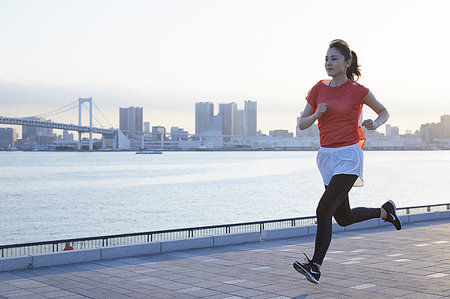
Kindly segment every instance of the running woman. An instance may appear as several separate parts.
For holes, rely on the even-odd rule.
[[[304,263],[297,261],[292,265],[297,271],[306,276],[307,280],[317,284],[321,275],[320,268],[330,244],[332,235],[332,219],[333,215],[339,225],[346,226],[359,222],[375,218],[380,218],[393,224],[398,231],[402,225],[397,215],[395,204],[391,201],[386,202],[381,208],[350,208],[348,193],[353,186],[363,186],[363,155],[362,148],[366,139],[362,129],[358,124],[363,104],[368,106],[377,113],[378,117],[374,120],[368,119],[361,124],[368,130],[374,130],[387,121],[389,114],[385,107],[381,104],[367,88],[355,82],[361,76],[356,55],[343,40],[332,40],[325,57],[325,66],[327,73],[331,80],[321,80],[310,90],[306,98],[307,103],[300,120],[299,128],[303,130],[309,128],[317,119],[320,133],[320,148],[317,155],[317,164],[325,186],[325,190],[319,202],[316,210],[317,222],[317,229],[313,259],[306,258]]]

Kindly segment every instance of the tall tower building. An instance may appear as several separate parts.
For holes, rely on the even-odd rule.
[[[224,104],[219,104],[219,113],[221,114],[222,118],[222,135],[237,135],[238,131],[238,121],[237,104],[233,102],[232,103]]]
[[[245,131],[246,129],[245,135],[250,136],[256,136],[257,134],[257,102],[255,101],[245,101]]]
[[[163,126],[152,126],[152,139],[161,140],[161,139],[165,139],[166,133],[166,128]]]
[[[14,128],[0,128],[0,148],[7,149],[15,146],[15,144],[17,140],[17,136],[16,129]]]
[[[385,135],[388,136],[392,136],[392,126],[390,124],[386,124],[385,129]]]
[[[210,102],[199,102],[195,104],[195,134],[201,134],[203,130],[205,130],[207,127],[210,121],[214,115],[214,104]]]
[[[444,115],[440,116],[440,122],[441,132],[440,137],[443,138],[450,138],[450,115]]]
[[[237,135],[245,135],[246,130],[245,127],[245,110],[238,110],[238,116],[237,131]]]
[[[146,133],[150,133],[150,122],[144,122],[144,132]]]
[[[119,129],[123,131],[135,131],[142,132],[143,130],[143,108],[141,107],[135,107],[131,106],[133,107],[124,108],[120,108],[120,116],[119,114],[120,120]]]
[[[391,129],[391,136],[399,136],[399,127],[397,126],[392,126]]]

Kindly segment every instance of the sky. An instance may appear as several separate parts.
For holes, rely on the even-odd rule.
[[[327,78],[324,66],[324,58],[330,41],[336,38],[344,39],[358,55],[362,76],[358,82],[369,88],[376,97],[388,110],[391,116],[387,123],[400,128],[400,132],[419,129],[421,124],[438,121],[441,115],[450,114],[450,92],[447,75],[450,69],[448,30],[450,26],[449,1],[380,0],[372,1],[230,0],[54,0],[16,1],[0,0],[0,115],[14,117],[38,115],[66,105],[82,97],[92,97],[95,104],[114,127],[119,127],[119,107],[139,106],[144,108],[144,120],[152,125],[177,126],[194,133],[195,123],[195,103],[202,101],[214,102],[216,114],[220,103],[236,102],[239,109],[243,109],[245,100],[258,101],[258,128],[267,134],[269,130],[285,129],[295,133],[296,119],[304,108],[306,94],[317,81]],[[77,123],[77,113],[75,109],[60,121]],[[363,110],[366,119],[377,116],[366,106]]]

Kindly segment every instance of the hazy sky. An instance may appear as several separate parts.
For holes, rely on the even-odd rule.
[[[91,97],[114,126],[118,127],[119,107],[144,106],[144,119],[153,125],[180,126],[194,133],[194,103],[201,101],[213,101],[217,113],[219,103],[236,102],[241,110],[246,100],[258,101],[258,128],[266,132],[273,129],[295,130],[296,118],[305,106],[304,96],[316,82],[327,77],[324,68],[324,57],[330,40],[337,38],[345,39],[358,55],[363,77],[358,81],[369,88],[391,113],[388,123],[399,126],[401,131],[418,129],[422,123],[438,122],[440,115],[450,114],[450,90],[447,75],[450,69],[449,49],[450,1],[391,1],[347,1],[325,0],[320,1],[248,0],[164,0],[132,1],[54,0],[16,1],[0,0],[0,115],[21,117],[39,114],[61,107],[81,97]],[[374,116],[367,107],[363,110],[366,116]],[[66,117],[75,122],[76,111]]]

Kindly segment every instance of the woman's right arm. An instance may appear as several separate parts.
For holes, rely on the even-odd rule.
[[[327,109],[327,105],[326,103],[322,103],[318,104],[317,109],[315,109],[308,103],[307,103],[303,112],[300,118],[299,127],[302,131],[308,128],[320,117],[325,113]]]

